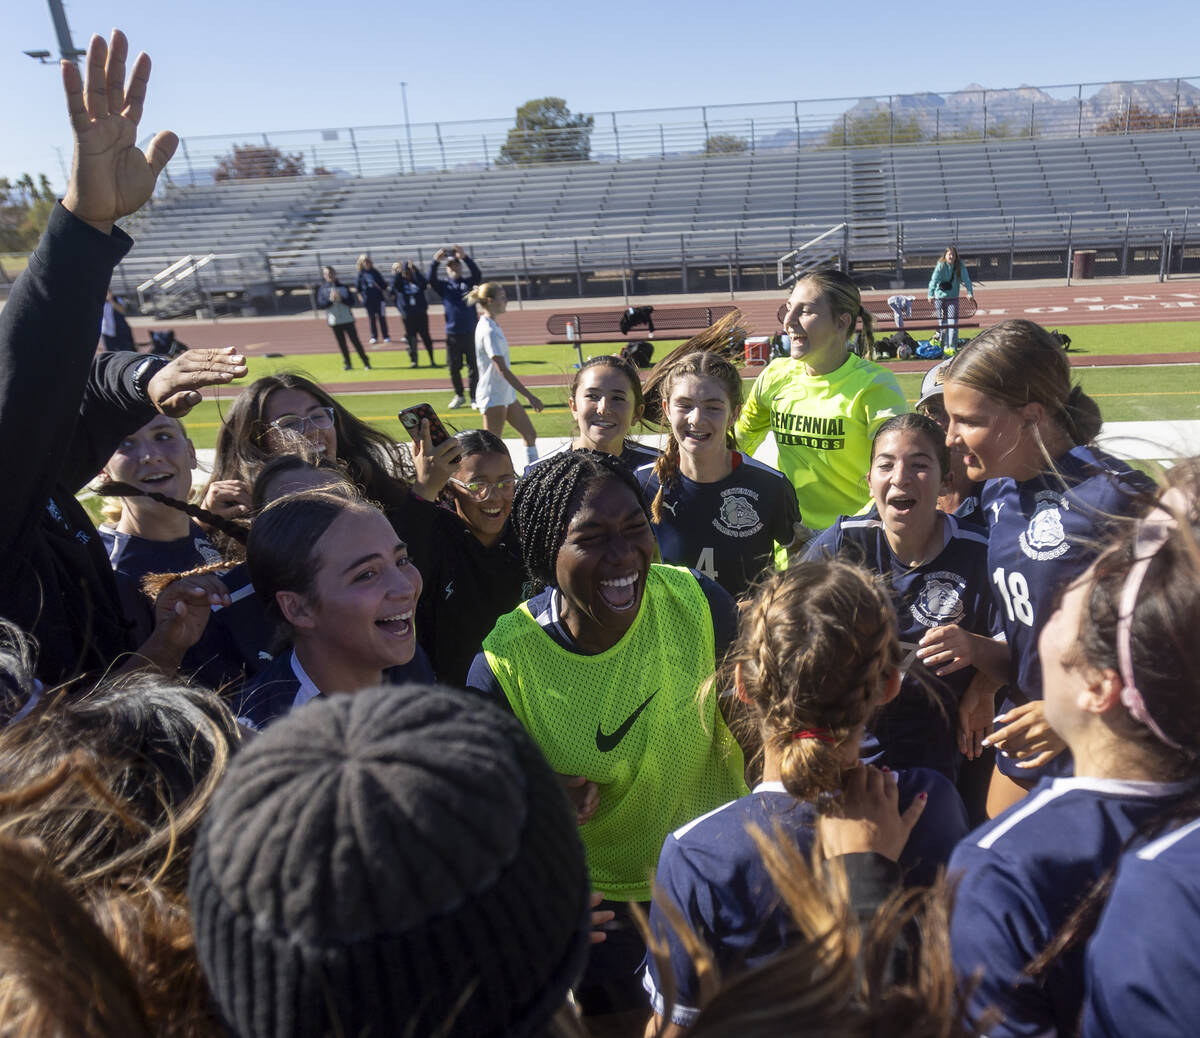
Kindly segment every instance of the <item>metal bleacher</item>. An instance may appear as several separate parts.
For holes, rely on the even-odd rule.
[[[1130,228],[1155,236],[1186,224],[1188,207],[1200,205],[1200,130],[1058,139],[1001,139],[853,148],[764,148],[739,154],[480,168],[361,177],[327,176],[253,180],[168,189],[131,228],[137,244],[118,275],[136,283],[185,253],[214,253],[211,289],[236,292],[250,280],[285,290],[313,283],[323,262],[347,267],[359,252],[369,251],[385,271],[396,258],[427,260],[437,247],[460,242],[485,259],[490,271],[577,277],[602,269],[682,268],[685,287],[688,265],[726,265],[770,264],[799,241],[843,221],[849,226],[846,262],[879,261],[954,240],[971,250],[1014,244],[1058,249],[1071,240],[1072,229],[1086,227],[1089,246],[1129,239]]]

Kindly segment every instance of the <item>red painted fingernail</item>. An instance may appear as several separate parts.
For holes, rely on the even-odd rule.
[[[925,791],[918,794],[917,798],[922,801],[926,801],[928,799],[928,795]]]

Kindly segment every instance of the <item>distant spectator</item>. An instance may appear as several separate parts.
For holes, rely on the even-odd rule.
[[[972,282],[955,246],[950,246],[933,270],[928,287],[928,298],[934,302],[939,322],[940,341],[944,350],[950,353],[956,348],[958,333],[958,321],[960,288],[965,288],[969,300],[974,300]]]
[[[382,275],[373,265],[369,255],[364,253],[358,258],[357,266],[356,288],[367,311],[370,330],[370,343],[375,345],[381,333],[384,342],[391,343],[385,314],[387,286]]]
[[[136,350],[131,329],[125,315],[125,306],[123,298],[109,290],[104,304],[101,331],[106,350],[110,352]]]
[[[349,287],[341,284],[332,266],[324,266],[323,273],[325,283],[318,288],[316,302],[318,307],[327,310],[327,322],[333,331],[339,349],[343,357],[345,370],[351,370],[352,365],[346,343],[347,336],[354,346],[365,368],[370,370],[371,366],[358,335],[352,310],[353,294]]]
[[[397,307],[401,309],[410,359],[412,367],[418,367],[418,335],[423,340],[429,359],[430,366],[437,366],[428,324],[428,302],[426,297],[427,279],[411,261],[393,263],[392,289],[395,294]]]
[[[486,429],[499,437],[506,421],[523,437],[529,463],[537,460],[536,433],[526,411],[517,400],[517,393],[523,394],[534,411],[541,412],[544,406],[539,398],[528,390],[512,371],[507,340],[495,319],[507,309],[507,298],[503,287],[498,282],[487,282],[468,293],[467,301],[474,304],[481,314],[474,335],[477,370],[482,372],[475,399],[476,405],[483,416]]]
[[[892,295],[887,298],[887,304],[893,315],[894,324],[897,330],[904,330],[905,320],[912,317],[912,307],[915,297],[906,295]]]
[[[460,371],[465,359],[468,369],[469,400],[474,401],[478,380],[474,338],[476,321],[475,308],[466,301],[467,293],[482,281],[480,269],[461,247],[456,245],[453,249],[453,258],[446,260],[446,277],[439,276],[438,265],[447,255],[447,249],[439,249],[432,260],[428,279],[431,286],[442,300],[445,314],[445,333],[447,348],[447,362],[455,394],[447,406],[451,409],[461,407],[469,401],[464,395]],[[469,270],[469,277],[461,276],[464,262]]]

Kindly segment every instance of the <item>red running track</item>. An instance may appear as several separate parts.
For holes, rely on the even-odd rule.
[[[1200,320],[1200,280],[1178,280],[1167,282],[1091,282],[1073,285],[976,285],[976,296],[981,306],[977,318],[983,327],[1011,317],[1025,317],[1047,326],[1186,321]],[[234,345],[251,356],[275,353],[290,356],[332,352],[335,346],[330,330],[319,317],[301,317],[284,319],[265,318],[170,322],[179,338],[193,347]],[[390,315],[395,340],[388,346],[369,347],[379,372],[360,382],[339,383],[339,391],[346,392],[449,388],[449,380],[444,368],[437,376],[400,382],[387,377],[386,368],[407,368],[408,362],[401,334],[402,323],[393,311]],[[613,310],[613,306],[580,306],[570,300],[523,310],[511,310],[502,317],[505,334],[512,346],[541,345],[547,341],[546,318],[555,311]],[[1071,359],[1074,366],[1200,362],[1200,352],[1144,355],[1100,356],[1074,355]],[[776,316],[782,294],[737,301],[756,335],[779,331]],[[444,360],[442,315],[439,307],[430,306],[430,325],[438,358]],[[561,384],[561,374],[529,376],[525,381],[532,385]],[[922,371],[929,362],[916,361],[888,365],[895,371]],[[366,320],[360,315],[357,329],[366,342]],[[880,334],[890,333],[888,322],[880,322]],[[867,293],[868,299],[890,293]]]

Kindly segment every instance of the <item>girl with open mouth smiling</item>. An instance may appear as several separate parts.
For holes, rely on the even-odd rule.
[[[984,531],[937,509],[937,500],[949,473],[949,459],[940,428],[929,418],[909,413],[885,421],[874,438],[868,482],[877,511],[865,516],[843,516],[808,546],[806,559],[839,555],[880,575],[891,593],[905,655],[900,693],[871,719],[861,747],[864,761],[894,768],[929,767],[956,781],[961,757],[960,748],[973,731],[977,741],[993,714],[990,697],[976,693],[966,698],[976,670],[965,663],[948,673],[926,668],[915,656],[923,637],[962,641],[971,660],[982,659],[997,677],[980,679],[985,693],[999,686],[1007,659],[1004,647],[991,641],[994,617],[987,572],[987,539]]]
[[[658,451],[631,438],[630,431],[643,417],[645,405],[642,384],[637,370],[627,361],[616,355],[598,355],[588,359],[576,373],[568,389],[568,403],[577,431],[569,445],[544,456],[541,460],[555,456],[562,450],[586,449],[599,451],[620,457],[632,470],[655,461]]]
[[[257,729],[322,694],[349,693],[381,684],[434,679],[427,659],[416,643],[414,616],[422,585],[421,575],[409,560],[407,550],[382,512],[347,485],[286,495],[265,508],[253,523],[247,546],[247,563],[252,585],[291,650],[278,652],[271,664],[243,691],[237,714]]]
[[[653,409],[669,432],[666,449],[656,462],[637,469],[637,476],[652,510],[653,528],[665,562],[690,566],[719,583],[737,598],[770,566],[777,545],[785,550],[807,538],[809,532],[802,525],[794,488],[780,472],[737,451],[733,430],[743,400],[740,373],[730,361],[712,352],[700,350],[666,362],[652,373],[645,389]]]
[[[698,697],[737,631],[734,601],[719,585],[686,569],[654,564],[656,545],[636,478],[618,457],[595,451],[567,451],[530,468],[518,487],[513,514],[528,574],[543,590],[498,621],[472,666],[467,684],[506,704],[523,723],[573,794],[594,885],[618,917],[603,943],[595,944],[578,998],[585,1015],[647,1014],[636,972],[646,949],[629,918],[629,903],[649,903],[655,862],[666,835],[682,824],[746,792],[742,755],[726,726],[715,695]]]
[[[220,561],[221,555],[204,530],[185,510],[192,487],[192,472],[196,465],[196,451],[180,420],[160,413],[138,430],[124,438],[100,474],[100,493],[119,492],[122,497],[118,513],[98,530],[112,566],[125,616],[133,625],[135,638],[139,644],[148,638],[154,626],[152,603],[141,591],[141,579],[152,573],[181,572]],[[201,516],[204,510],[192,509]]]

